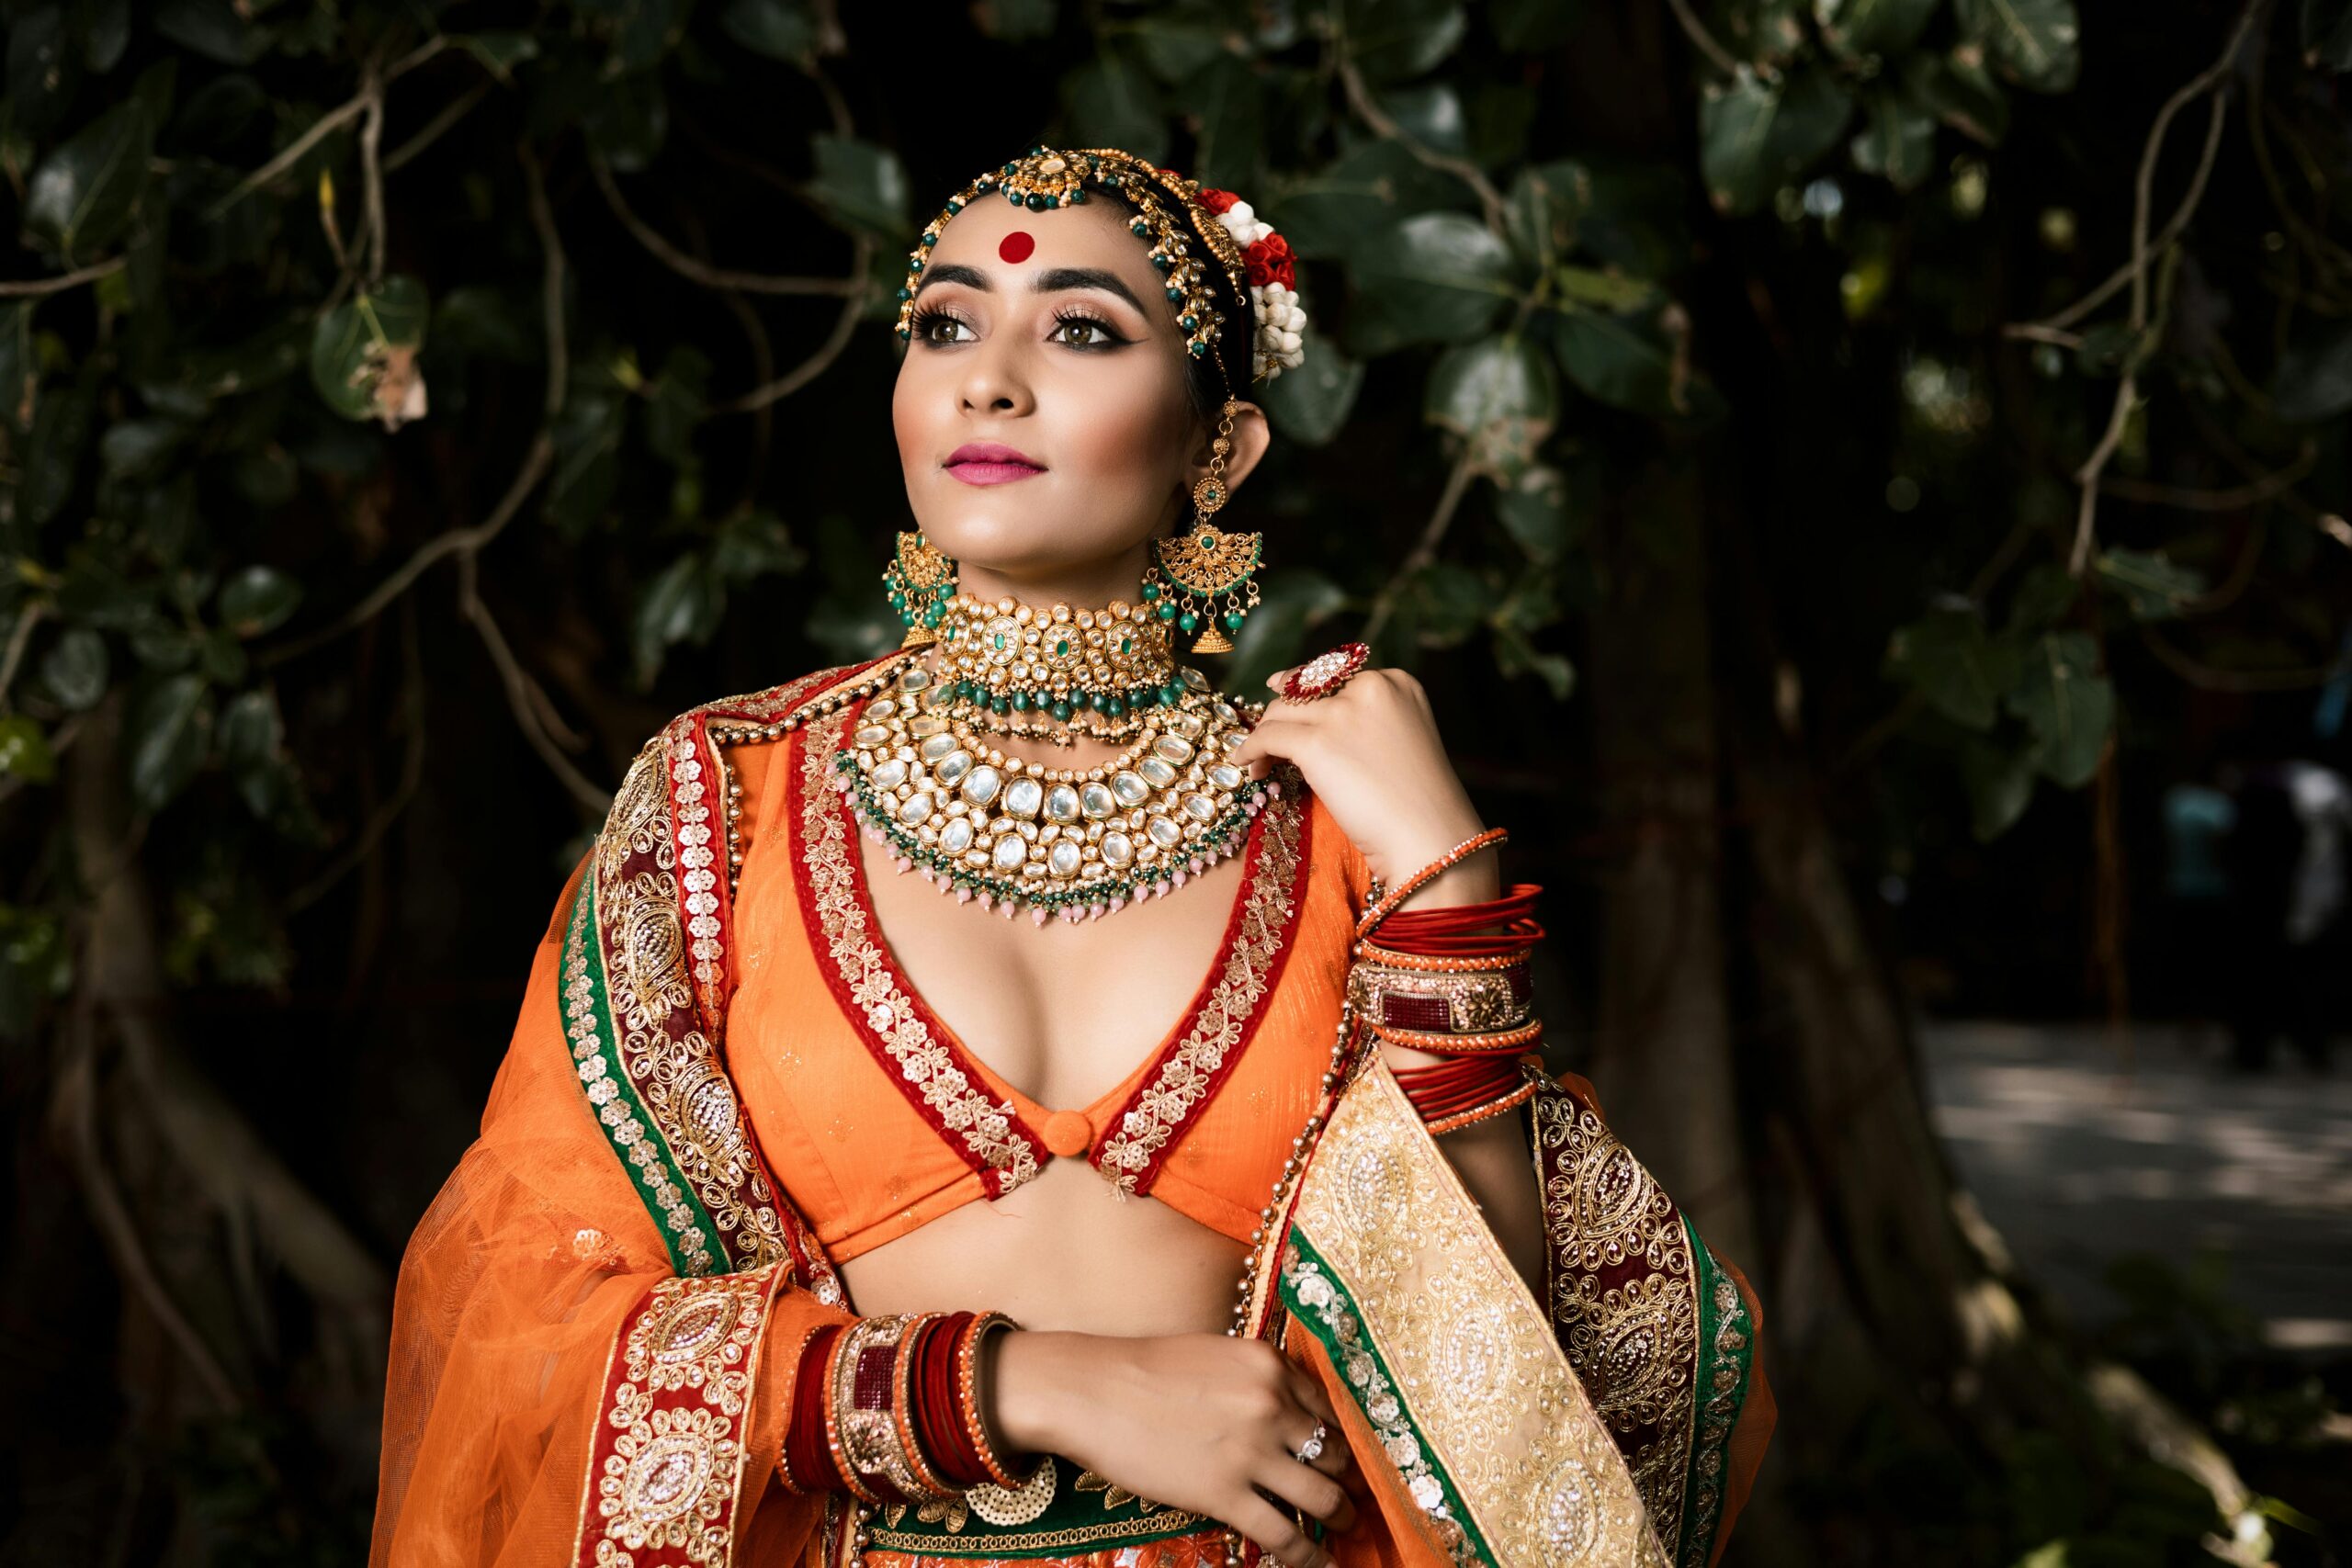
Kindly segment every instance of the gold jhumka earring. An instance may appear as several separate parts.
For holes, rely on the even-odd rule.
[[[1186,634],[1198,634],[1191,648],[1194,653],[1223,653],[1233,649],[1228,633],[1239,631],[1248,612],[1262,601],[1255,575],[1262,552],[1262,536],[1257,532],[1226,533],[1211,521],[1229,497],[1224,476],[1238,400],[1228,398],[1223,406],[1209,474],[1197,481],[1192,493],[1196,515],[1186,533],[1153,543],[1154,562],[1170,590],[1163,596],[1159,584],[1146,583],[1144,596],[1158,601],[1158,613]]]
[[[955,562],[929,542],[920,531],[898,533],[896,556],[883,575],[891,605],[897,610],[906,628],[901,648],[920,647],[937,641],[938,629],[956,584]]]

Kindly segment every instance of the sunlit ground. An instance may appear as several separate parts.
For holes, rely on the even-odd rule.
[[[2228,1072],[2219,1032],[2163,1024],[2136,1026],[2123,1050],[2098,1027],[1939,1022],[1927,1025],[1923,1041],[1932,1110],[1964,1179],[2026,1270],[2087,1326],[2112,1318],[2120,1303],[2103,1281],[2109,1263],[2129,1254],[2156,1255],[2188,1269],[2202,1253],[2221,1254],[2227,1296],[2258,1320],[2268,1342],[2278,1349],[2340,1353],[2352,1348],[2352,1052],[2340,1042],[2333,1076],[2316,1077],[2281,1043],[2269,1073],[2251,1077]]]

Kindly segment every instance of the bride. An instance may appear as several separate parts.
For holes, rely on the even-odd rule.
[[[1258,536],[1224,526],[1270,435],[1228,366],[1263,380],[1297,366],[1305,321],[1285,243],[1243,202],[1113,149],[1036,149],[978,177],[949,201],[908,257],[893,421],[914,521],[884,576],[909,637],[897,653],[692,709],[648,742],[557,906],[480,1135],[413,1235],[399,1280],[375,1564],[1080,1562],[1100,1564],[1711,1563],[1744,1499],[1771,1424],[1750,1292],[1609,1132],[1588,1084],[1542,1071],[1528,979],[1537,889],[1500,883],[1498,847],[1453,774],[1421,688],[1350,645],[1277,677],[1263,706],[1216,688],[1186,657],[1222,651],[1257,599]]]

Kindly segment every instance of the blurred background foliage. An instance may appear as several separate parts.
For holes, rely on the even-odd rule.
[[[17,1137],[5,1292],[13,1560],[348,1562],[364,1551],[388,1281],[408,1228],[470,1134],[547,903],[639,744],[674,710],[890,643],[877,573],[905,511],[887,415],[904,248],[944,192],[1035,141],[1119,145],[1250,197],[1297,252],[1316,342],[1264,397],[1281,439],[1238,503],[1276,562],[1233,662],[1236,685],[1355,633],[1430,681],[1468,779],[1558,902],[1560,1039],[1773,1303],[1785,1426],[1740,1562],[2147,1563],[2267,1555],[2320,1561],[2322,1524],[2265,1496],[2319,1471],[2329,1386],[2233,1384],[2254,1352],[2194,1279],[2143,1270],[2124,1343],[2075,1337],[1970,1224],[1919,1117],[1905,1008],[2130,1011],[2154,787],[2210,760],[2222,734],[2291,729],[2346,682],[2346,415],[2352,412],[2351,0],[981,0],[969,6],[839,7],[826,0],[9,0],[0,148],[19,239],[0,305],[0,1028]]]

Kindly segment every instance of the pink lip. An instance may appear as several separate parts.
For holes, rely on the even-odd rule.
[[[981,442],[964,444],[949,456],[945,465],[949,472],[964,482],[979,485],[1001,484],[1032,477],[1046,469],[1016,449],[1000,443]]]

